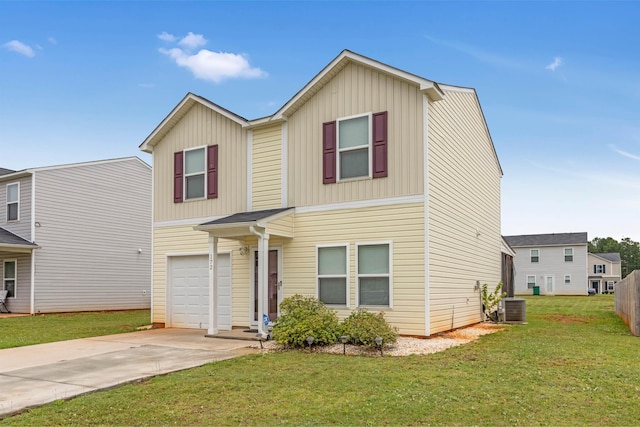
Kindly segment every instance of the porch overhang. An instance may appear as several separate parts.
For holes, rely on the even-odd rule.
[[[25,253],[31,253],[34,249],[38,249],[41,247],[36,244],[20,237],[13,233],[5,229],[0,227],[0,252]]]
[[[253,236],[256,234],[251,230],[260,229],[272,236],[290,238],[294,238],[294,214],[295,208],[292,207],[288,208],[280,208],[249,212],[238,213],[199,225],[194,227],[194,230],[208,232],[211,236],[222,238],[237,240],[242,240],[249,236]]]

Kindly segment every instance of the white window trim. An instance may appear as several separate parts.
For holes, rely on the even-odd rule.
[[[564,262],[573,262],[575,254],[574,253],[574,248],[563,248],[563,256]],[[571,261],[567,261],[566,258],[567,256],[566,251],[569,250],[571,251]]]
[[[607,291],[611,291],[615,289],[614,288],[616,282],[614,281],[607,281],[606,284],[606,289]]]
[[[529,256],[530,263],[539,263],[540,261],[540,249],[536,248],[532,248],[531,250],[530,248],[530,258]],[[533,256],[532,254],[534,250],[537,251],[538,255],[537,256],[538,260],[536,261],[532,261]]]
[[[6,222],[16,222],[20,221],[20,181],[6,184],[6,191],[5,195],[6,203],[6,214],[5,218]],[[17,193],[18,197],[16,202],[10,202],[8,198],[9,192],[9,187],[13,186],[17,186]],[[17,203],[17,219],[8,220],[9,213],[9,204]]]
[[[564,284],[568,284],[567,285],[571,284],[571,275],[569,274],[565,274],[564,277]]]
[[[2,289],[6,291],[6,280],[14,280],[14,294],[11,298],[17,298],[18,283],[17,279],[18,273],[17,259],[7,259],[3,261],[2,280]],[[5,276],[6,268],[6,264],[13,262],[14,264],[14,278],[6,278]]]
[[[337,243],[333,244],[317,244],[316,247],[315,269],[316,283],[316,296],[320,301],[320,278],[345,278],[346,288],[345,290],[346,294],[345,303],[344,305],[338,304],[325,304],[329,307],[342,308],[350,308],[350,265],[349,261],[350,257],[349,248],[349,243]],[[333,247],[346,247],[346,260],[345,258],[346,272],[344,275],[319,275],[319,248],[331,248]]]
[[[368,178],[372,178],[372,138],[373,140],[372,131],[372,112],[362,114],[349,116],[336,119],[336,171],[337,181],[348,181],[359,180]],[[343,179],[341,176],[341,158],[340,154],[343,152],[356,150],[364,148],[364,145],[357,146],[344,149],[340,149],[340,122],[357,118],[368,116],[368,143],[367,147],[368,151],[368,175],[366,176],[352,177]]]
[[[356,242],[355,255],[356,285],[355,299],[356,297],[356,307],[362,307],[378,309],[393,309],[393,241],[373,241],[371,242]],[[389,245],[389,271],[387,275],[383,274],[360,274],[358,270],[358,265],[359,246],[372,246],[374,245]],[[360,277],[388,277],[389,281],[389,306],[360,305],[359,296],[359,281]]]
[[[183,172],[183,201],[188,201],[201,200],[206,199],[207,195],[207,160],[208,154],[206,145],[183,150]],[[186,164],[187,152],[199,150],[204,149],[204,157],[203,172],[194,173],[188,174],[186,172]],[[192,198],[187,198],[187,177],[197,176],[202,174],[204,178],[203,195],[204,196]]]
[[[533,289],[534,286],[536,286],[536,276],[534,275],[527,275],[526,277],[527,283],[526,281],[527,287],[527,289]],[[529,287],[529,278],[532,277],[533,277],[533,283],[532,287]]]

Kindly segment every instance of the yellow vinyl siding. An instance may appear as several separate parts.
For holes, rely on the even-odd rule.
[[[195,104],[185,115],[154,148],[153,157],[154,191],[154,222],[181,219],[210,217],[246,211],[246,202],[247,132],[238,124],[200,104]],[[181,203],[173,203],[173,190],[174,152],[196,147],[218,144],[218,199],[186,201]]]
[[[288,196],[289,204],[296,207],[362,200],[422,194],[423,188],[423,165],[423,144],[422,95],[417,87],[365,66],[351,63],[338,72],[329,83],[318,91],[288,119]],[[322,124],[339,118],[366,113],[374,113],[388,110],[388,177],[375,179],[360,179],[324,185],[322,173]]]
[[[393,254],[392,264],[393,272],[393,308],[384,310],[386,319],[399,328],[402,334],[417,335],[425,335],[424,248],[424,207],[422,203],[416,203],[381,207],[352,209],[296,214],[295,219],[295,238],[284,245],[284,259],[283,286],[284,298],[297,293],[316,297],[316,244],[349,244],[349,309],[355,309],[356,293],[356,244],[370,242],[391,242]],[[338,314],[342,319],[349,314],[351,310],[339,309]]]
[[[492,289],[500,280],[500,178],[501,174],[476,96],[472,91],[447,91],[444,100],[430,105],[428,114],[429,154],[429,183],[429,274],[431,334],[481,321],[481,305],[479,291],[474,289],[476,281],[489,284]]]
[[[166,298],[167,276],[166,266],[168,254],[173,255],[200,253],[205,254],[209,253],[208,233],[192,230],[194,225],[163,227],[154,227],[153,284],[152,323],[165,323]],[[218,239],[218,252],[224,252],[231,251],[232,307],[232,326],[248,326],[248,320],[250,291],[249,284],[250,256],[240,256],[238,249],[244,244],[234,240]]]
[[[282,125],[278,124],[263,128],[258,128],[253,131],[253,136],[252,147],[253,151],[252,160],[253,165],[252,194],[252,210],[260,210],[281,207],[282,201],[281,171],[282,165]]]
[[[268,234],[286,237],[294,237],[294,212],[284,217],[273,221],[272,221],[267,224],[266,230]]]

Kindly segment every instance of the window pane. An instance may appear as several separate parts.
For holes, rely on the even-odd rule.
[[[7,221],[14,221],[18,219],[18,205],[17,203],[13,203],[8,205],[7,206]]]
[[[364,145],[369,145],[369,116],[363,116],[353,119],[343,120],[339,122],[339,147],[340,149]]]
[[[14,297],[15,295],[15,281],[13,280],[9,280],[5,281],[5,290],[9,291],[8,292],[7,297]]]
[[[346,278],[319,278],[319,298],[323,303],[327,304],[346,305]]]
[[[340,178],[343,179],[355,177],[369,176],[369,160],[368,149],[362,149],[340,152]]]
[[[360,278],[359,283],[359,305],[364,305],[389,306],[389,278],[385,277],[372,278],[373,277]]]
[[[342,246],[343,247],[328,247],[318,248],[318,273],[321,275],[331,275],[346,274],[346,247]]]
[[[200,175],[191,176],[186,178],[186,199],[199,198],[204,197],[204,174]]]
[[[564,250],[566,256],[567,255],[571,255],[573,254],[573,250],[572,248],[568,248]]]
[[[15,262],[5,262],[4,265],[4,278],[7,279],[11,279],[15,278]]]
[[[7,203],[16,202],[20,201],[19,200],[18,189],[18,184],[7,185]]]
[[[358,247],[358,274],[378,274],[380,273],[385,274],[389,273],[389,245],[384,244],[382,245],[364,245]]]
[[[202,149],[187,151],[185,153],[185,174],[189,174],[201,172],[204,172],[205,168],[205,151],[203,147]]]

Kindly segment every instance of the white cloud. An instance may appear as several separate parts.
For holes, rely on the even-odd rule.
[[[210,81],[218,83],[228,78],[257,78],[266,77],[267,73],[258,68],[252,67],[244,56],[237,54],[221,52],[213,52],[204,48],[195,54],[191,54],[179,48],[171,49],[159,49],[159,51],[173,59],[177,65],[186,68],[191,71],[196,78]]]
[[[13,40],[1,45],[6,49],[20,54],[25,56],[31,58],[35,57],[35,53],[33,49],[29,46],[17,40]]]
[[[206,45],[207,41],[202,35],[189,32],[187,36],[184,37],[177,43],[181,46],[188,50],[192,50],[202,46]]]
[[[615,152],[625,157],[635,160],[640,160],[640,155],[636,155],[619,149],[614,145],[610,143],[609,148],[611,149]]]
[[[545,69],[551,70],[552,72],[556,70],[561,64],[562,66],[563,61],[561,57],[555,57],[553,62],[545,67]]]
[[[176,40],[177,39],[176,36],[173,35],[166,32],[163,32],[160,34],[156,36],[161,40],[168,42],[172,42]]]
[[[53,37],[49,37],[48,39],[49,43],[54,44],[52,45],[56,45],[58,44],[57,40]]]

